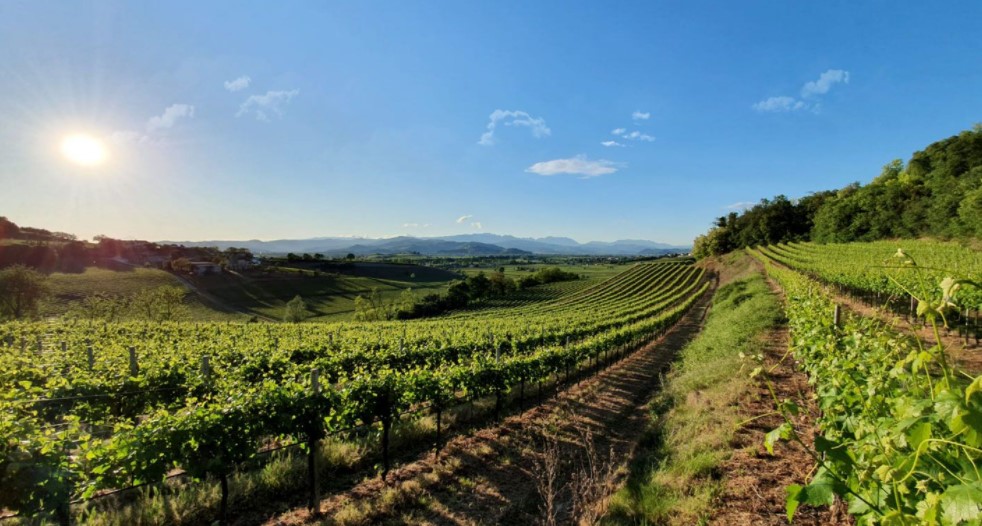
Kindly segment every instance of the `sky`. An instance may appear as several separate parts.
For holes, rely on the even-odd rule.
[[[0,214],[19,224],[91,236],[160,240],[270,239],[333,236],[434,236],[471,233],[509,234],[523,237],[568,236],[581,241],[633,238],[685,245],[709,228],[714,218],[779,193],[793,198],[875,177],[883,165],[982,122],[982,2],[881,2],[877,1],[494,2],[243,2],[64,2],[4,0],[0,12]],[[65,137],[81,135],[101,146],[91,165],[63,151]]]

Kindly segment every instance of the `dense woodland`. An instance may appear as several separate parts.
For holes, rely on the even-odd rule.
[[[843,242],[927,236],[945,239],[982,238],[982,125],[976,125],[973,129],[930,145],[922,151],[917,151],[905,165],[900,159],[887,164],[879,176],[866,185],[854,183],[837,190],[817,192],[794,201],[782,195],[761,202],[740,214],[734,212],[718,218],[709,232],[697,238],[694,244],[694,254],[698,257],[725,253],[733,249],[792,241]]]

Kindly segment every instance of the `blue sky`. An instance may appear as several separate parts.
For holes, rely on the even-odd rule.
[[[530,236],[565,235],[582,241],[641,238],[684,245],[732,207],[782,193],[792,197],[874,178],[885,164],[982,121],[981,2],[859,2],[345,2],[7,2],[0,5],[0,213],[19,223],[91,236],[181,240],[415,235],[424,236],[485,232]],[[75,165],[58,151],[63,136],[84,133],[107,145],[108,161],[95,166]]]

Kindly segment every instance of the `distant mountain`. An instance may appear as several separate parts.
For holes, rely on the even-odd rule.
[[[581,243],[565,237],[527,238],[504,235],[478,233],[460,235],[425,238],[405,236],[384,239],[323,237],[306,239],[262,241],[258,240],[238,241],[223,240],[192,242],[161,242],[194,246],[213,246],[223,249],[234,247],[246,248],[258,254],[319,253],[330,255],[353,253],[357,255],[386,254],[459,255],[619,255],[623,256],[642,255],[657,255],[689,251],[689,247],[680,247],[644,240],[621,240],[610,242],[595,242]]]
[[[529,255],[533,253],[486,243],[474,242],[462,242],[437,239],[424,239],[409,237],[398,237],[393,239],[377,240],[370,244],[353,245],[342,250],[325,250],[324,252],[331,255],[342,255],[349,252],[358,255],[385,254],[389,255],[402,254],[412,254],[458,256],[517,255]]]

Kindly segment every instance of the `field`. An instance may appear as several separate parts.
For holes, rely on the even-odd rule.
[[[54,273],[49,276],[50,297],[42,307],[42,315],[53,317],[64,315],[78,302],[86,297],[99,294],[121,297],[132,297],[142,290],[164,286],[176,286],[184,288],[184,284],[172,274],[159,269],[135,268],[124,270],[111,270],[94,267],[88,267],[81,273]],[[185,296],[185,303],[189,308],[191,318],[203,321],[244,321],[249,316],[224,309],[220,306],[206,301],[194,294],[190,293]]]
[[[412,288],[418,297],[443,291],[449,282],[460,277],[454,273],[421,266],[378,263],[355,263],[341,266],[334,272],[319,272],[287,267],[270,272],[254,271],[180,278],[162,270],[143,268],[112,270],[90,267],[81,273],[53,273],[48,280],[51,293],[42,310],[45,317],[62,316],[84,297],[98,294],[130,298],[141,290],[170,285],[189,289],[185,299],[191,320],[206,321],[244,321],[254,316],[275,321],[282,319],[285,304],[297,295],[303,297],[308,307],[310,321],[337,321],[350,319],[354,311],[354,298],[359,295],[368,296],[377,288],[386,302],[397,299],[404,289]]]
[[[936,516],[946,524],[967,524],[981,516],[974,469],[982,459],[982,383],[972,361],[962,358],[979,344],[978,283],[982,274],[978,253],[962,245],[925,241],[837,245],[792,244],[768,246],[698,265],[677,261],[567,267],[583,278],[540,286],[437,318],[383,322],[323,321],[343,314],[343,301],[374,286],[398,294],[407,283],[417,290],[441,290],[456,274],[429,267],[366,263],[347,265],[344,274],[294,266],[265,274],[212,276],[193,279],[190,285],[223,303],[272,314],[295,293],[309,298],[317,323],[51,321],[0,325],[0,357],[5,469],[3,505],[8,515],[96,524],[256,522],[255,510],[291,508],[277,522],[307,523],[305,508],[328,513],[339,524],[369,523],[410,516],[425,524],[446,505],[467,517],[478,512],[453,494],[470,483],[476,498],[517,498],[481,512],[509,523],[529,523],[551,498],[568,503],[548,513],[561,522],[586,512],[581,499],[599,499],[619,465],[628,473],[602,517],[604,524],[736,523],[767,514],[805,524],[845,524],[844,507],[861,522],[894,515],[912,523]],[[51,280],[61,302],[111,281],[118,295],[177,280],[168,273],[141,269],[126,273],[95,271]],[[546,491],[537,472],[500,467],[500,475],[468,483],[497,462],[487,448],[526,466],[555,455],[557,475],[581,482]],[[603,406],[639,416],[649,396],[645,426],[621,424],[613,412],[600,418]],[[627,381],[645,395],[635,401],[622,390]],[[598,458],[593,440],[612,448],[608,459]],[[505,268],[505,276],[518,277],[537,268]],[[544,403],[543,391],[563,396],[564,403]],[[801,369],[790,367],[782,347],[789,347]],[[657,369],[677,359],[670,374]],[[505,429],[529,442],[510,441]],[[625,455],[640,443],[631,464]],[[161,491],[131,490],[149,484]],[[446,463],[433,455],[446,448]]]
[[[322,271],[291,267],[280,267],[268,272],[259,271],[198,277],[193,280],[197,287],[224,303],[258,315],[277,320],[282,318],[285,304],[299,294],[306,302],[310,317],[306,320],[318,322],[347,320],[352,318],[355,298],[360,295],[367,297],[376,288],[386,302],[397,300],[404,290],[411,289],[417,297],[443,292],[451,281],[460,277],[454,273],[423,266],[360,262],[335,267]]]

